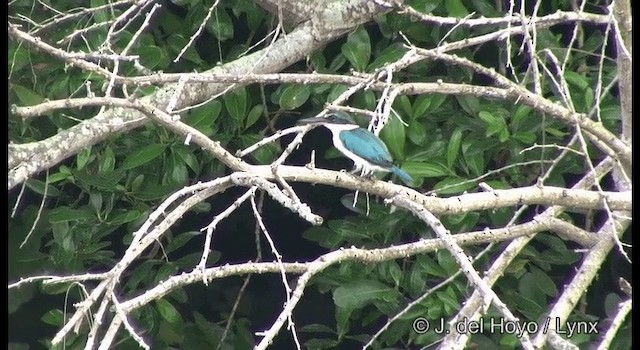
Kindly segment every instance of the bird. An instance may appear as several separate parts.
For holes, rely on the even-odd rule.
[[[333,144],[342,154],[351,159],[354,163],[354,169],[351,173],[360,173],[362,176],[371,177],[375,171],[386,172],[390,172],[396,175],[407,185],[411,185],[413,181],[412,177],[407,173],[394,164],[390,153],[384,142],[377,136],[368,130],[359,126],[350,115],[342,111],[334,111],[323,117],[313,117],[298,120],[297,125],[319,125],[323,126],[331,131]]]

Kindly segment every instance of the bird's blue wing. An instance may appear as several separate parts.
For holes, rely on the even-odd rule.
[[[392,166],[392,159],[387,147],[379,138],[369,131],[362,128],[344,131],[339,134],[340,139],[346,148],[362,158],[374,164],[384,167],[388,167]]]

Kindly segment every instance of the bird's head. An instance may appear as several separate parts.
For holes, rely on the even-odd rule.
[[[298,125],[307,125],[311,124],[324,125],[334,124],[335,125],[350,125],[357,126],[357,124],[350,115],[342,111],[335,111],[330,113],[323,117],[315,117],[302,119],[297,122]]]

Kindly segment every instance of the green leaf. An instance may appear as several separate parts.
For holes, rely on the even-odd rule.
[[[207,202],[201,202],[199,203],[198,203],[191,208],[191,212],[192,211],[196,213],[206,213],[210,212],[212,208],[211,203]]]
[[[187,231],[189,232],[184,232],[172,238],[169,242],[165,247],[166,252],[169,253],[176,250],[180,248],[190,241],[194,237],[202,235],[204,233],[197,231]]]
[[[586,110],[589,107],[593,105],[594,97],[594,92],[592,88],[588,87],[587,87],[584,92],[584,97],[585,107],[588,107],[584,109]]]
[[[121,168],[112,172],[101,175],[90,174],[85,171],[71,170],[72,174],[78,185],[92,186],[102,190],[113,191],[116,186],[124,176],[125,170]]]
[[[53,241],[60,247],[61,247],[64,252],[69,253],[75,252],[75,246],[70,226],[68,221],[64,221],[62,222],[52,223],[51,228],[53,237]]]
[[[407,0],[406,3],[408,5],[420,12],[426,13],[430,13],[434,10],[440,5],[443,0]]]
[[[348,333],[350,326],[349,320],[352,313],[354,309],[337,307],[336,308],[335,312],[337,336],[340,340],[344,335]]]
[[[424,270],[422,266],[418,264],[414,264],[412,267],[410,272],[408,276],[408,283],[407,288],[411,295],[420,295],[421,292],[424,292],[426,285],[427,271]]]
[[[107,146],[102,153],[99,164],[98,169],[99,174],[105,174],[111,172],[115,169],[115,165],[116,161],[115,159],[115,155],[111,147]]]
[[[426,161],[430,161],[434,159],[439,159],[440,161],[441,157],[444,164],[444,157],[441,156],[445,153],[445,142],[441,139],[440,135],[431,135],[432,137],[431,141],[426,146],[421,149],[414,150],[414,153],[409,154],[406,160],[425,162]],[[435,137],[437,139],[432,139]]]
[[[493,135],[502,131],[506,126],[504,119],[491,113],[487,111],[480,111],[478,114],[479,118],[484,122],[487,128],[486,133],[486,137]]]
[[[65,180],[69,179],[71,176],[71,172],[60,171],[49,175],[49,179],[48,180],[50,184],[52,184]]]
[[[438,250],[436,253],[438,263],[449,275],[453,275],[454,273],[458,272],[460,268],[450,252],[445,249],[443,250]]]
[[[141,186],[142,185],[145,178],[145,174],[141,174],[137,176],[134,179],[131,183],[130,189],[133,191],[137,191],[140,190]]]
[[[85,148],[84,148],[77,154],[76,158],[77,168],[78,170],[82,170],[86,165],[92,161],[95,157],[92,153],[92,148],[93,147],[89,146]]]
[[[527,272],[519,279],[518,284],[518,291],[521,296],[535,302],[537,305],[542,305],[546,304],[546,299],[544,294],[539,287],[535,277],[531,272]]]
[[[98,215],[99,216],[103,206],[103,198],[102,193],[98,192],[91,192],[90,195],[89,202],[95,211]]]
[[[430,36],[433,31],[433,27],[427,26],[422,23],[410,23],[403,31],[410,39],[425,43],[429,43],[431,40]],[[413,66],[421,64],[419,62]]]
[[[393,289],[382,283],[372,280],[363,280],[361,281],[356,281],[343,284],[334,291],[333,298],[335,305],[341,308],[352,310],[361,308],[371,303],[376,300],[383,299],[391,293],[393,293]]]
[[[488,1],[475,1],[471,2],[471,4],[476,10],[479,14],[485,17],[500,17],[500,12],[496,10],[495,5],[492,3]]]
[[[84,207],[77,209],[71,208],[67,206],[61,206],[51,210],[48,215],[48,220],[50,224],[59,223],[71,221],[78,221],[87,220],[91,219],[95,217],[88,207]]]
[[[474,96],[465,95],[461,95],[459,96],[455,96],[455,97],[459,104],[466,113],[470,115],[476,115],[478,110],[480,109],[480,104],[478,98]]]
[[[612,318],[616,315],[619,303],[622,301],[620,297],[620,296],[615,293],[608,293],[605,298],[604,303],[604,307],[607,317]]]
[[[23,68],[31,63],[30,57],[30,53],[27,48],[23,45],[16,46],[14,45],[9,45],[8,55],[9,61],[9,76],[11,76]]]
[[[511,297],[514,299],[516,309],[522,313],[527,319],[535,320],[543,314],[544,309],[538,304],[534,301],[523,296],[519,294],[515,294]]]
[[[413,119],[419,119],[425,116],[431,104],[432,99],[433,95],[429,94],[430,95],[421,95],[417,97],[413,104]]]
[[[178,156],[174,153],[172,153],[169,158],[169,161],[167,162],[166,179],[168,184],[179,185],[177,186],[185,185],[188,181],[188,172],[187,167],[184,161]]]
[[[331,248],[335,247],[342,242],[341,238],[333,233],[333,231],[325,227],[311,227],[304,232],[302,236],[306,239],[311,241],[316,242],[321,246],[325,248]]]
[[[45,195],[45,182],[35,179],[28,179],[26,182],[26,186],[33,191],[41,195]],[[46,191],[48,197],[55,197],[59,196],[62,192],[55,187],[47,184]]]
[[[176,156],[178,158],[188,166],[192,170],[197,174],[200,173],[200,164],[198,160],[191,150],[182,144],[174,144],[171,148],[171,150]]]
[[[234,37],[234,27],[231,18],[226,10],[217,8],[214,9],[214,13],[209,20],[206,25],[206,29],[220,40],[223,41]]]
[[[18,310],[24,304],[28,302],[33,298],[35,293],[38,288],[36,284],[27,284],[29,285],[24,285],[19,288],[12,289],[8,289],[7,298],[8,314],[12,314]],[[20,256],[19,259],[24,259],[24,256]],[[12,266],[13,264],[9,262],[9,266]],[[11,253],[8,257],[12,258]],[[11,267],[8,268],[11,270]]]
[[[514,126],[514,130],[521,130],[519,127],[521,124],[525,122],[527,118],[531,117],[532,107],[525,105],[518,105],[515,112],[513,113],[512,120],[512,125]],[[522,130],[524,131],[530,131],[528,130]]]
[[[554,297],[558,294],[558,290],[554,282],[545,272],[538,268],[532,266],[531,272],[538,287],[544,294],[550,297]]]
[[[245,122],[245,130],[252,126],[252,125],[256,123],[263,114],[264,110],[264,105],[260,104],[258,104],[253,107],[248,114],[246,119]]]
[[[427,140],[427,131],[425,127],[414,119],[409,122],[407,130],[407,135],[410,140],[416,145],[421,146],[425,144]]]
[[[465,163],[468,167],[469,173],[475,176],[480,176],[485,172],[485,168],[486,164],[485,165],[484,155],[482,151],[476,148],[471,147],[464,152],[464,159]]]
[[[447,148],[447,164],[449,168],[452,168],[454,163],[457,158],[460,151],[461,144],[462,140],[462,128],[457,128],[453,133],[449,141]]]
[[[572,85],[577,87],[581,90],[588,88],[590,84],[588,79],[587,76],[568,70],[566,70],[564,76],[564,77],[569,85]]]
[[[93,13],[93,19],[98,22],[95,23],[105,22],[109,20],[109,11],[105,10],[101,10],[103,11],[97,11]],[[90,0],[91,8],[99,7],[108,3],[104,0]]]
[[[223,100],[226,108],[230,116],[237,122],[242,121],[245,116],[248,106],[247,93],[245,87],[241,87],[231,92],[230,92],[223,96]]]
[[[344,92],[348,89],[348,87],[344,85],[334,85],[329,93],[327,97],[327,102],[332,102],[336,99]]]
[[[167,263],[169,264],[161,264],[153,279],[153,283],[157,283],[165,280],[176,273],[179,267],[172,263]]]
[[[458,310],[460,308],[460,304],[457,298],[453,289],[449,286],[443,291],[437,291],[435,295],[437,296],[439,300],[443,302],[444,305],[454,310]]]
[[[311,93],[311,89],[309,85],[293,84],[285,87],[280,96],[279,105],[285,110],[292,110],[296,109],[304,104],[309,98]]]
[[[336,72],[347,62],[346,57],[342,54],[337,54],[331,62],[328,68],[329,72]]]
[[[245,13],[246,15],[246,22],[250,30],[255,32],[259,27],[265,17],[265,12],[255,3],[250,3],[247,3],[249,7]]]
[[[535,133],[526,131],[521,131],[523,132],[519,132],[512,135],[512,138],[522,143],[522,144],[529,145],[534,143],[536,139],[536,135]]]
[[[469,13],[461,0],[445,0],[444,3],[447,14],[451,17],[455,17],[460,19],[463,18],[469,14]]]
[[[417,263],[420,269],[426,273],[439,277],[449,277],[444,269],[434,260],[430,257],[426,255],[420,255],[417,259]]]
[[[477,185],[473,182],[466,182],[466,180],[458,177],[449,177],[441,181],[436,184],[433,189],[440,195],[454,194],[458,194],[473,188]]]
[[[160,48],[156,46],[145,46],[140,48],[137,52],[140,57],[140,63],[145,67],[149,69],[153,69],[159,66],[163,67],[168,64],[168,58],[164,51]]]
[[[371,44],[368,32],[361,26],[347,36],[347,41],[341,46],[341,52],[356,70],[360,72],[363,72],[369,62],[371,53]]]
[[[64,324],[64,316],[61,310],[57,309],[52,309],[54,310],[50,310],[43,314],[44,315],[40,318],[45,323],[56,327],[60,326]]]
[[[547,246],[554,251],[561,255],[565,255],[572,252],[567,248],[565,243],[562,239],[557,236],[552,234],[541,233],[535,236]]]
[[[430,107],[431,111],[438,111],[438,110],[447,99],[450,96],[443,94],[441,94],[435,93],[431,95],[432,97],[432,101]]]
[[[402,163],[402,169],[409,173],[411,175],[418,178],[427,178],[442,177],[451,175],[451,171],[446,167],[438,163],[417,162],[411,161],[407,161]]]
[[[143,212],[137,209],[124,210],[120,209],[112,215],[109,218],[106,222],[111,225],[118,226],[122,225],[126,223],[134,221],[138,219],[142,216]]]
[[[151,144],[135,151],[126,157],[123,163],[122,168],[126,170],[135,168],[145,164],[160,156],[164,151],[167,145],[163,144]]]
[[[506,127],[501,130],[500,129],[499,137],[498,139],[500,143],[503,143],[509,139],[510,133],[509,135],[509,131]]]
[[[396,98],[392,106],[401,112],[400,114],[404,116],[411,116],[413,113],[412,106],[409,97],[405,95],[401,95]]]
[[[171,303],[164,299],[157,299],[155,303],[157,311],[159,312],[163,319],[172,324],[177,324],[182,323],[182,317],[178,311]]]
[[[404,159],[405,135],[405,130],[404,126],[400,120],[398,116],[390,116],[389,120],[382,129],[380,133],[380,138],[385,142],[389,149],[393,157],[396,161]]]
[[[252,152],[250,156],[255,159],[257,163],[262,164],[268,164],[275,160],[278,154],[281,150],[278,144],[270,143],[263,146]],[[253,134],[245,134],[239,136],[239,139],[241,148],[246,148],[262,139],[263,137],[259,135]]]
[[[566,131],[551,127],[547,127],[543,130],[547,133],[553,136],[558,137],[560,138],[566,136],[568,133]]]
[[[352,106],[358,108],[369,110],[373,110],[376,105],[376,97],[374,92],[370,90],[364,91],[359,91],[353,95],[353,102]]]
[[[322,324],[308,324],[300,327],[298,327],[298,331],[301,332],[322,333],[326,333],[335,334],[335,330],[334,330],[326,325]]]
[[[15,92],[19,100],[23,106],[30,106],[35,105],[40,103],[45,99],[40,95],[31,89],[15,84],[10,84],[11,89]]]
[[[324,55],[321,50],[317,50],[319,51],[314,51],[309,57],[309,64],[314,70],[315,71],[319,73],[323,73],[327,71],[325,68],[326,64],[326,59]]]
[[[402,280],[403,273],[398,263],[397,262],[392,260],[393,261],[389,261],[388,267],[388,271],[396,286],[400,285],[400,284]]]
[[[133,197],[143,201],[152,201],[164,197],[175,190],[177,186],[171,185],[160,185],[152,184],[150,185],[145,185],[142,190],[135,192],[131,194]]]
[[[183,48],[187,45],[188,41],[183,35],[173,33],[166,41],[170,48],[172,53],[176,55],[181,52]],[[201,65],[205,63],[199,56],[193,45],[191,45],[183,54],[182,58],[194,63],[197,65]]]
[[[367,68],[368,72],[386,65],[387,64],[398,60],[404,55],[407,50],[401,43],[395,43],[388,46],[378,54],[374,60]]]
[[[185,118],[185,122],[191,126],[197,129],[209,137],[213,132],[213,126],[215,122],[219,116],[222,109],[222,104],[219,100],[215,100],[197,108],[191,110]]]

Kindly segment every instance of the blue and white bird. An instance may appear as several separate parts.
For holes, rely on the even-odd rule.
[[[298,120],[298,124],[302,125],[315,124],[324,126],[332,132],[332,138],[334,146],[343,154],[354,162],[354,172],[369,177],[376,171],[387,172],[391,172],[400,178],[405,184],[410,185],[413,181],[412,177],[394,164],[390,153],[387,147],[380,138],[368,130],[360,127],[354,121],[347,113],[340,111],[334,111],[324,117],[315,117]]]

